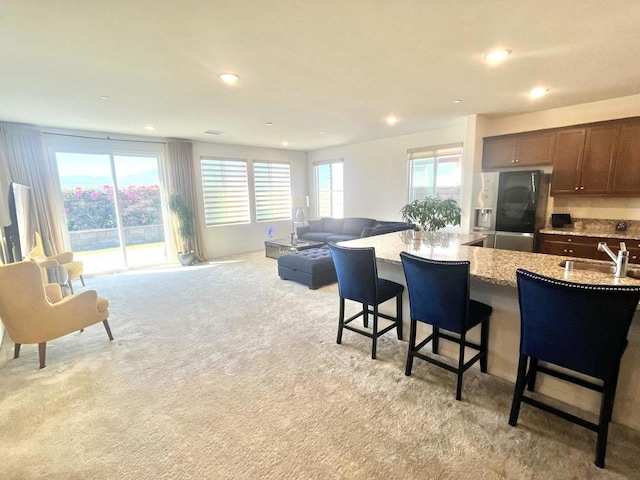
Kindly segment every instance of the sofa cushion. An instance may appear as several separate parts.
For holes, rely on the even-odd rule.
[[[363,229],[374,225],[376,221],[374,219],[364,218],[353,217],[349,218],[345,218],[342,233],[344,234],[361,236]]]
[[[332,232],[315,232],[311,231],[306,233],[299,238],[306,241],[311,241],[322,242],[326,243],[326,238],[335,234]]]
[[[326,238],[326,242],[334,242],[334,243],[338,242],[351,240],[359,238],[359,235],[336,234],[332,234]]]
[[[321,219],[319,220],[310,220],[309,223],[309,231],[312,232],[322,232],[324,231],[323,220]]]
[[[343,233],[344,218],[338,218],[324,217],[322,219],[324,227],[323,230],[329,232],[338,233],[340,234]]]

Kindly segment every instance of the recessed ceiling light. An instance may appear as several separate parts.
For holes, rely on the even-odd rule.
[[[101,96],[100,99],[103,100],[109,100],[110,98],[111,97],[104,95],[106,96]]]
[[[239,80],[239,76],[233,73],[222,73],[217,76],[221,79],[221,80],[227,84],[231,85],[235,84]]]
[[[454,99],[453,102],[455,104],[459,104],[463,101],[459,99]]]
[[[283,141],[282,144],[283,146],[287,146],[290,144],[286,141]]]
[[[144,128],[149,131],[154,131],[155,129],[155,127],[150,125],[146,126]]]
[[[529,97],[532,99],[536,99],[541,97],[545,95],[549,92],[549,89],[542,87],[536,87],[529,92]]]
[[[265,125],[268,126],[272,126],[274,125],[273,122],[266,122]]]
[[[326,133],[323,131],[318,132],[322,135],[323,135]]]
[[[502,62],[510,55],[511,51],[509,50],[502,49],[500,50],[495,50],[485,55],[485,59],[488,63],[493,64],[498,64]]]
[[[386,122],[390,125],[395,125],[399,120],[397,117],[393,116],[389,116],[386,118]]]

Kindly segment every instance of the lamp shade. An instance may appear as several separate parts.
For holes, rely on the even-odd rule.
[[[295,221],[300,223],[305,222],[306,218],[304,211],[302,208],[303,207],[298,207],[295,214]]]

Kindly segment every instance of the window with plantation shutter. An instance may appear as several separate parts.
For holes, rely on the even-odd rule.
[[[258,161],[253,161],[256,214],[256,222],[292,219],[292,214],[290,168],[290,163]]]
[[[245,160],[201,158],[201,166],[205,222],[207,226],[212,226],[250,223],[249,194],[247,162]]]

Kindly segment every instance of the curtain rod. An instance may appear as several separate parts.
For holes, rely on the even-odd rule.
[[[43,131],[42,133],[46,135],[52,135],[68,137],[79,138],[91,139],[104,140],[116,141],[127,142],[141,143],[162,144],[166,144],[166,141],[148,141],[140,140],[122,139],[112,138],[108,136],[106,138],[104,137],[85,136],[81,135],[67,134],[48,132]]]

